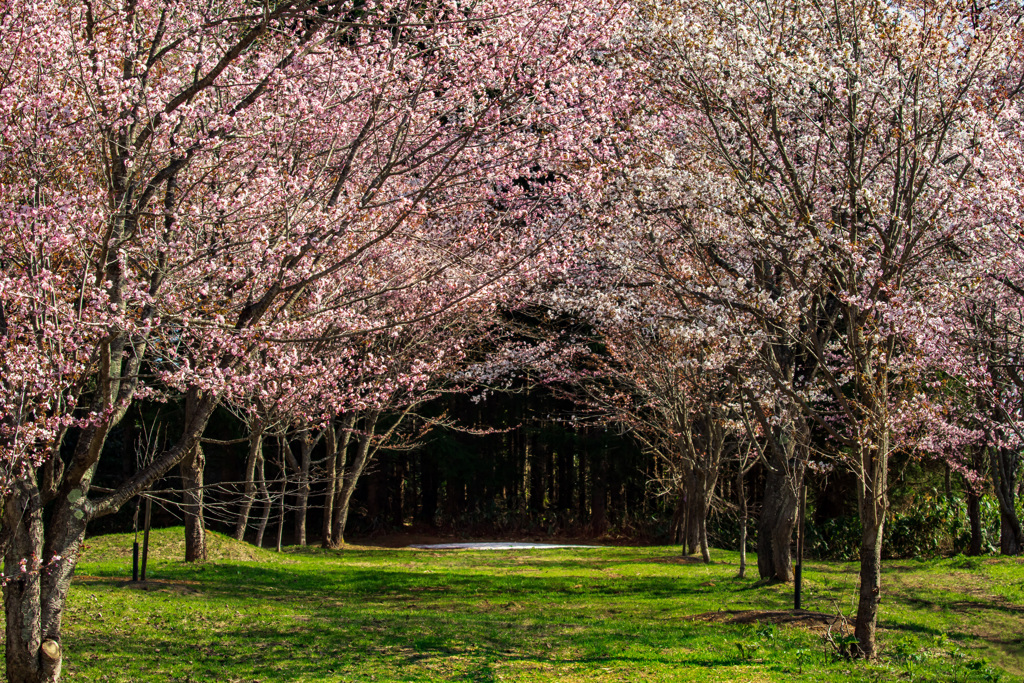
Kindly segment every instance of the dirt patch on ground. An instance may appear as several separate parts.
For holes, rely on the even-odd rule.
[[[179,580],[151,579],[136,582],[108,577],[103,577],[83,575],[77,575],[73,578],[76,584],[91,585],[103,585],[149,591],[160,591],[184,595],[198,593],[201,582],[197,580]]]
[[[700,565],[704,564],[702,558],[695,556],[690,556],[673,555],[669,556],[650,558],[642,561],[653,563],[685,565]]]
[[[686,617],[686,620],[715,623],[747,624],[766,623],[792,625],[816,631],[827,631],[830,627],[837,628],[845,621],[842,616],[804,610],[722,610],[713,612],[707,612]]]

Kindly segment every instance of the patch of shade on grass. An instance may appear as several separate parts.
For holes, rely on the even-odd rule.
[[[181,562],[181,528],[153,532],[149,583],[130,584],[131,536],[115,535],[90,539],[69,598],[64,637],[68,681],[221,681],[237,683],[299,681],[645,681],[1012,681],[1024,670],[1020,634],[1024,634],[1024,565],[1015,560],[991,558],[886,563],[880,624],[883,655],[877,663],[850,661],[835,655],[820,624],[789,623],[766,614],[764,620],[692,618],[714,612],[785,611],[791,604],[791,586],[757,586],[756,578],[736,579],[736,554],[717,550],[710,566],[678,559],[678,547],[611,547],[581,550],[447,551],[349,548],[338,552],[292,548],[279,555],[211,534],[211,561],[195,566]],[[850,614],[855,597],[856,565],[814,562],[805,569],[805,606],[813,612]]]

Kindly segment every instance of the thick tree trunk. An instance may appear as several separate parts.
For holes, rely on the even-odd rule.
[[[855,623],[855,633],[862,656],[871,660],[877,655],[876,637],[878,608],[880,597],[881,559],[883,524],[881,519],[864,523],[860,551],[860,581],[858,607]]]
[[[357,452],[351,464],[346,467],[336,507],[336,513],[332,535],[332,548],[337,549],[344,545],[344,533],[347,522],[350,502],[358,481],[370,459],[372,453],[371,448],[379,412],[373,410],[365,418],[362,433],[359,437]]]
[[[58,587],[65,596],[70,580],[70,572],[59,587],[45,586],[42,562],[32,561],[43,556],[44,536],[42,501],[34,480],[29,478],[18,480],[4,501],[3,534],[7,544],[4,560],[4,575],[10,577],[3,589],[6,612],[6,672],[9,683],[47,683],[59,680],[61,666],[60,633],[60,617],[53,610],[63,608],[63,600],[55,601],[45,593]]]
[[[1021,458],[1020,454],[1015,449],[991,447],[991,467],[993,474],[993,486],[999,506],[1000,516],[1000,552],[1004,555],[1017,555],[1024,551],[1024,531],[1016,511],[1016,494]]]
[[[758,526],[757,555],[759,575],[762,580],[789,582],[792,577],[792,538],[796,523],[798,502],[799,476],[792,470],[781,471],[773,467],[769,469],[766,479],[764,500]]]
[[[203,506],[205,457],[201,445],[197,442],[180,464],[180,470],[183,487],[183,508],[185,532],[185,562],[199,562],[207,560],[204,513]]]
[[[697,553],[700,545],[701,528],[705,525],[703,499],[699,478],[691,468],[685,475],[685,497],[686,501],[683,534],[683,538],[686,556],[691,556]]]
[[[181,461],[197,441],[216,403],[212,398],[197,401],[179,441],[156,457],[151,464],[122,483],[116,491],[96,500],[88,498],[91,481],[110,427],[123,416],[123,411],[115,413],[109,422],[87,427],[80,432],[73,456],[66,466],[55,454],[40,472],[31,471],[14,482],[3,501],[1,537],[5,540],[4,574],[13,578],[4,587],[6,646],[4,650],[8,683],[53,683],[59,680],[63,655],[61,644],[62,619],[69,590],[89,519],[113,513]],[[43,505],[48,508],[44,527]],[[41,491],[36,481],[45,483]]]
[[[883,428],[871,438],[863,440],[859,452],[858,502],[862,533],[860,552],[860,580],[858,608],[855,620],[855,632],[861,656],[867,659],[874,659],[877,655],[876,632],[881,583],[881,556],[885,517],[888,509],[888,465],[889,447],[888,432]]]
[[[255,477],[257,463],[261,456],[264,433],[263,422],[258,418],[254,418],[250,425],[249,448],[246,462],[243,495],[235,526],[234,536],[235,540],[243,540],[248,524],[250,512],[255,501],[257,489]]]

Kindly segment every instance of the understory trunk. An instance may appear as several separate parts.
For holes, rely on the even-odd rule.
[[[255,544],[258,547],[262,547],[265,533],[271,512],[272,502],[265,478],[265,459],[261,450],[257,463],[257,470],[256,474],[258,483],[258,488],[263,505],[261,517],[257,529]]]
[[[970,530],[970,538],[967,555],[972,556],[977,556],[982,554],[982,532],[981,511],[980,506],[981,496],[973,490],[973,488],[967,483],[967,508]]]

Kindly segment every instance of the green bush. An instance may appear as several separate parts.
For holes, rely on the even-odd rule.
[[[965,553],[970,545],[970,527],[965,500],[955,497],[951,499],[934,490],[924,492],[909,492],[895,500],[886,521],[883,540],[883,556],[890,558],[934,557],[939,555]],[[810,555],[823,559],[854,560],[859,556],[861,529],[859,518],[855,515],[847,515],[815,524],[809,516],[807,523],[807,548]],[[981,499],[982,537],[982,553],[994,553],[999,537],[999,516],[997,504],[987,495]]]

